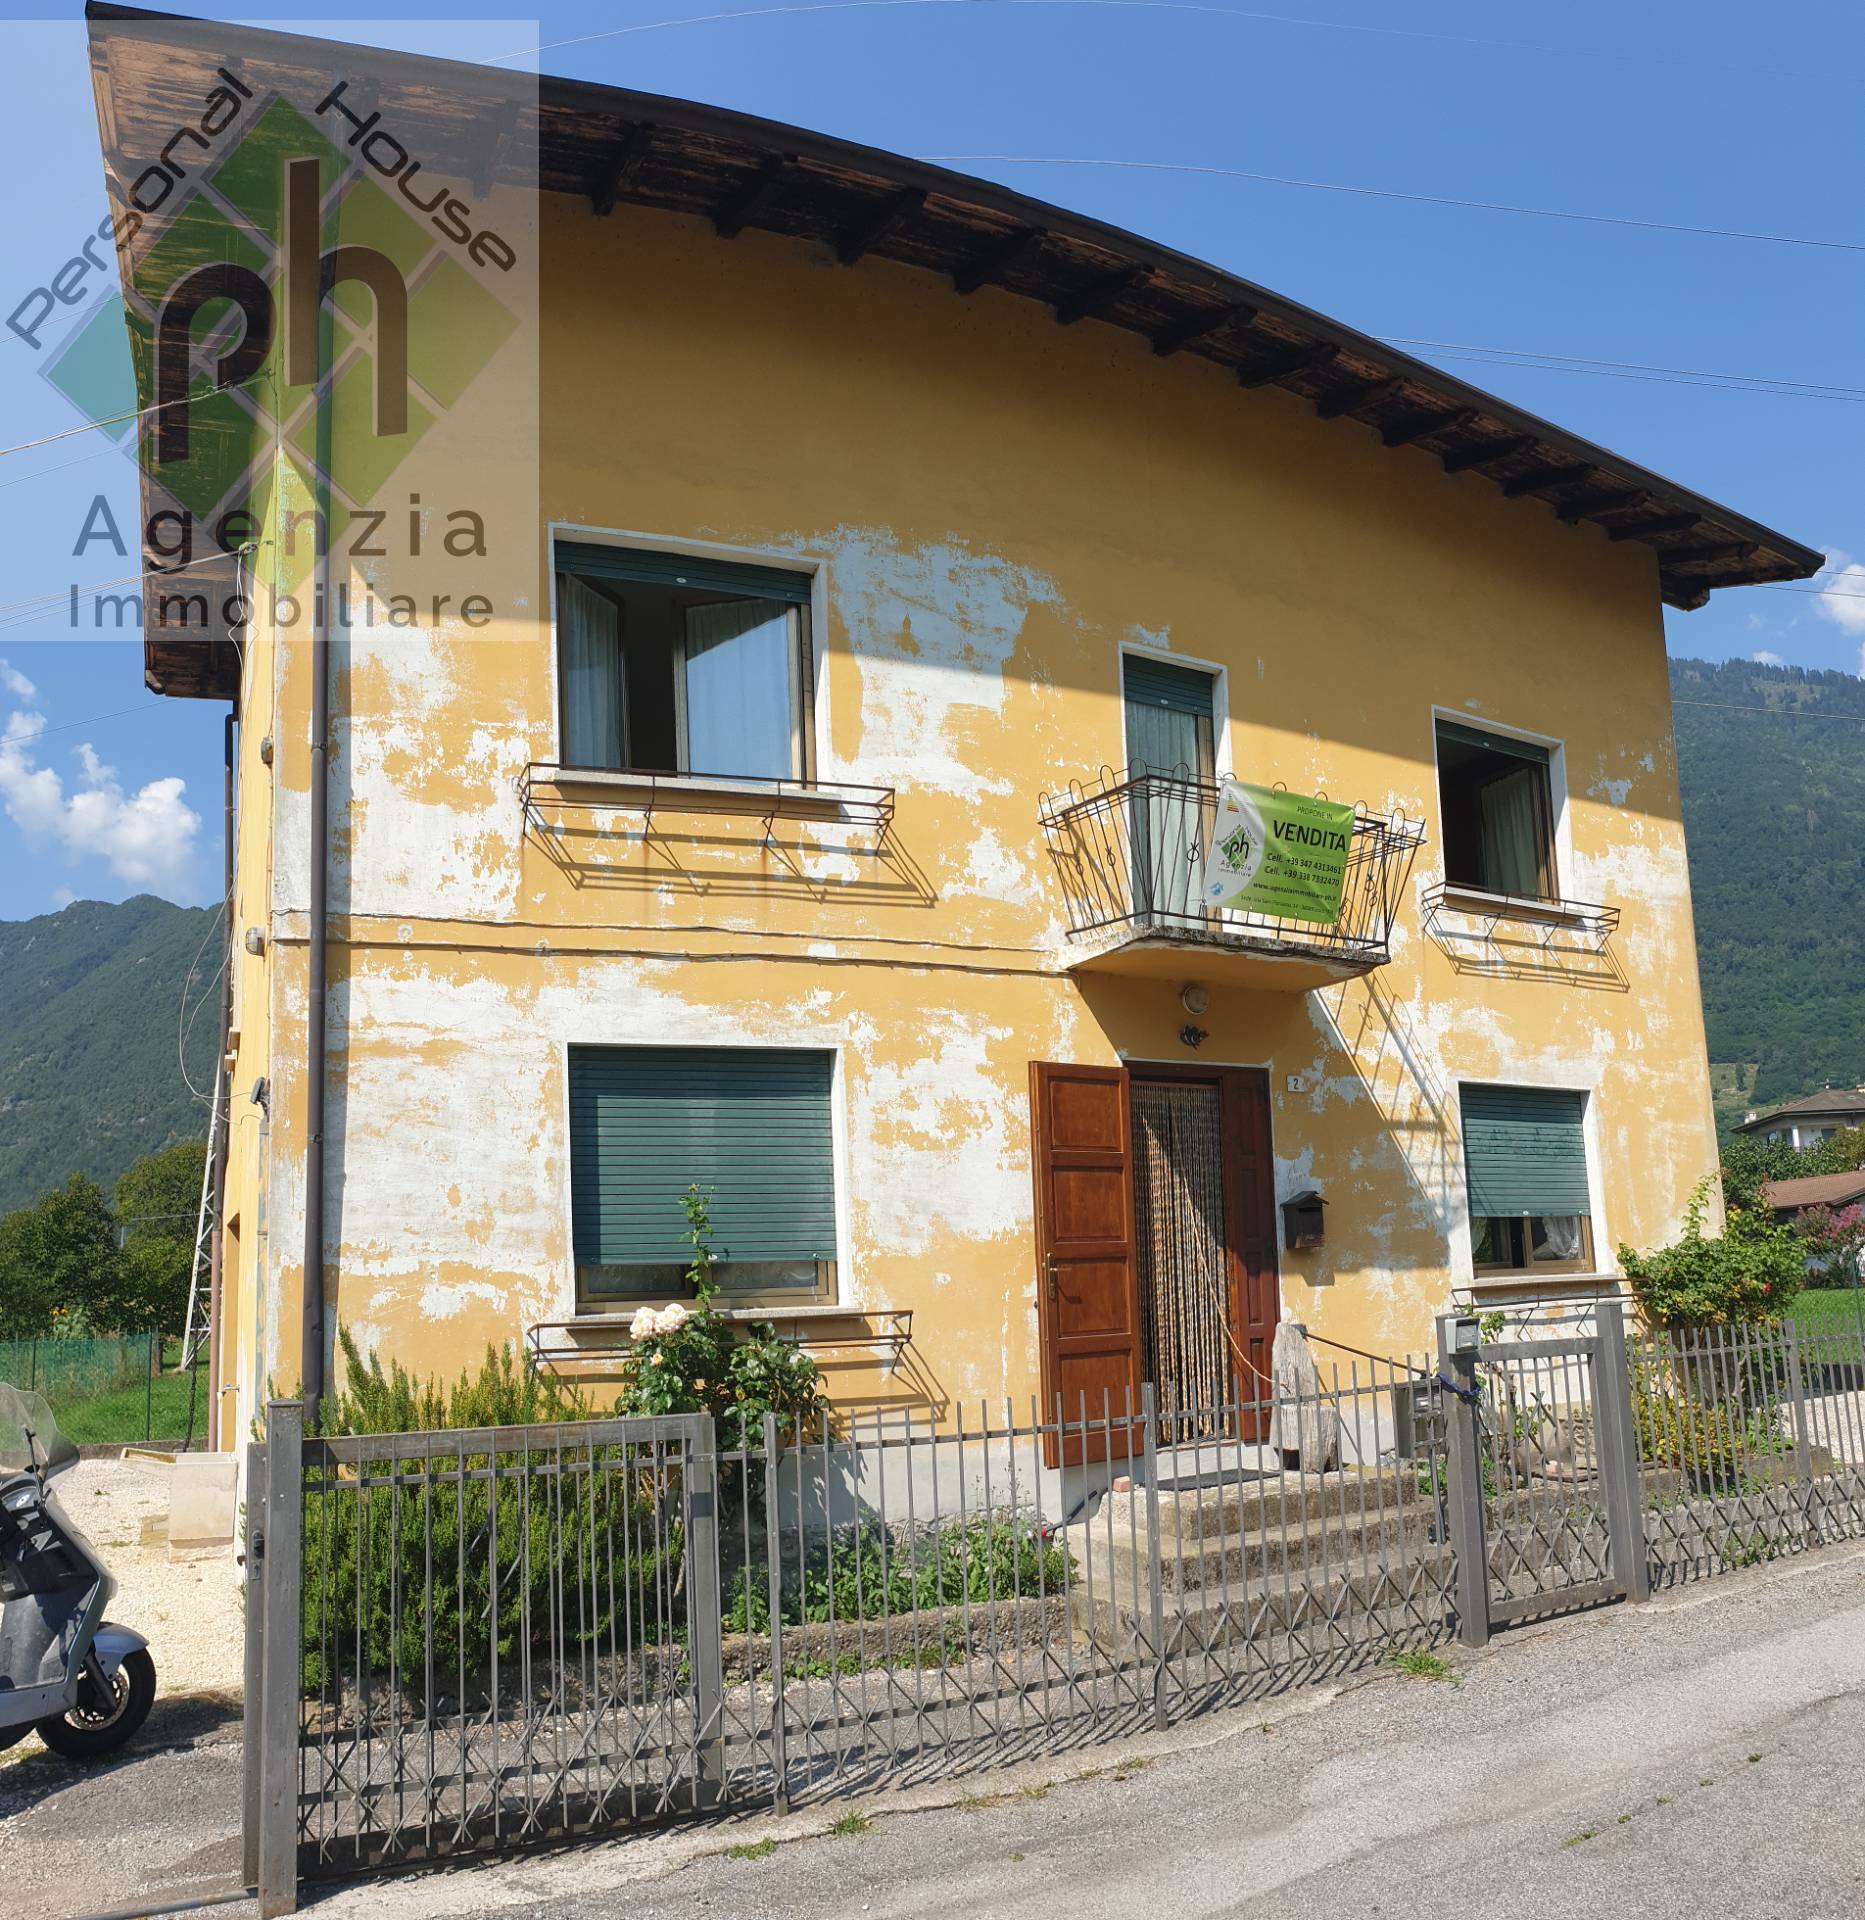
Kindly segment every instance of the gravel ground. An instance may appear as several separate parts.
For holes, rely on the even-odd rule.
[[[53,1483],[60,1505],[92,1542],[119,1585],[109,1617],[142,1632],[149,1640],[158,1675],[158,1702],[204,1697],[237,1710],[243,1679],[243,1627],[240,1573],[231,1549],[209,1556],[171,1559],[164,1539],[169,1495],[165,1470],[124,1460],[83,1460]],[[25,1742],[0,1754],[0,1772],[43,1750],[30,1735]],[[145,1541],[145,1523],[154,1523],[156,1538]]]

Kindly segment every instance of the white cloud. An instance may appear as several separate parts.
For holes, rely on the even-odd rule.
[[[35,698],[38,689],[32,681],[12,666],[4,657],[0,657],[0,687],[22,702],[28,702]]]
[[[1811,602],[1815,611],[1850,634],[1865,634],[1865,565],[1851,560],[1845,552],[1835,549],[1827,554],[1827,567],[1820,579],[1821,590]]]
[[[1767,649],[1760,649],[1751,654],[1750,658],[1753,663],[1775,666],[1783,665],[1782,656]]]
[[[189,878],[201,817],[184,802],[185,781],[173,776],[150,781],[133,793],[126,793],[115,769],[101,762],[88,742],[75,749],[79,775],[70,791],[56,769],[38,765],[35,744],[47,725],[42,714],[26,710],[10,712],[0,730],[0,804],[30,843],[54,847],[72,859],[105,859],[114,875],[134,885],[183,888]]]

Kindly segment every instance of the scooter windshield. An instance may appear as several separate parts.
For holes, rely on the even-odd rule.
[[[78,1447],[60,1430],[48,1402],[38,1393],[0,1382],[0,1474],[38,1469],[49,1476],[78,1462]]]

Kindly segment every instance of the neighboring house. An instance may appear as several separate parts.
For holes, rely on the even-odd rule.
[[[1819,1146],[1842,1130],[1865,1126],[1865,1088],[1826,1090],[1765,1113],[1749,1113],[1733,1131],[1764,1139],[1768,1144],[1783,1143],[1797,1151]]]
[[[331,641],[328,916],[319,915],[313,708],[326,650],[286,632],[283,519],[251,557],[258,609],[239,646],[149,628],[149,685],[230,705],[240,718],[220,1442],[239,1441],[267,1381],[288,1390],[344,1326],[420,1371],[458,1371],[494,1340],[612,1347],[634,1305],[682,1290],[681,1191],[709,1189],[727,1295],[807,1337],[845,1408],[966,1409],[1114,1403],[1144,1377],[1185,1401],[1266,1375],[1277,1318],[1381,1355],[1425,1348],[1453,1294],[1591,1296],[1615,1283],[1614,1247],[1668,1241],[1716,1152],[1668,696],[1662,606],[1697,607],[1714,587],[1809,574],[1820,554],[1291,301],[1113,228],[941,169],[718,109],[548,78],[540,83],[539,450],[518,613],[490,640],[450,617]],[[1356,802],[1342,906],[1324,921],[1207,909],[1201,890],[1224,779]],[[207,89],[220,62],[258,93],[309,46],[256,35],[177,53],[159,25],[112,47],[98,70],[114,196],[161,137],[163,104]],[[426,62],[421,100],[399,101],[393,56],[377,56],[385,124],[507,80]],[[455,448],[456,482],[498,481],[513,452],[489,439]],[[337,415],[334,468],[368,453],[368,404]],[[319,1167],[306,1102],[327,1090]],[[360,597],[368,568],[332,558]]]
[[[1865,1169],[1855,1171],[1763,1182],[1761,1188],[1762,1202],[1772,1210],[1778,1223],[1793,1224],[1814,1208],[1837,1212],[1865,1204]],[[1824,1273],[1834,1257],[1809,1253],[1807,1264],[1810,1271]]]

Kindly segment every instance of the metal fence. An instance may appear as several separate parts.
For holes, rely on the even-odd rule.
[[[554,1839],[708,1807],[782,1807],[855,1787],[910,1782],[1121,1735],[1457,1636],[1479,1644],[1493,1628],[1865,1533],[1865,1357],[1858,1343],[1815,1354],[1791,1327],[1627,1340],[1617,1306],[1544,1338],[1487,1339],[1474,1319],[1445,1320],[1436,1363],[1355,1361],[1298,1391],[1180,1406],[1145,1389],[1135,1404],[965,1411],[765,1427],[756,1447],[721,1451],[700,1416],[306,1441],[296,1403],[276,1403],[248,1463],[247,1867],[267,1913],[290,1908],[298,1879]]]

